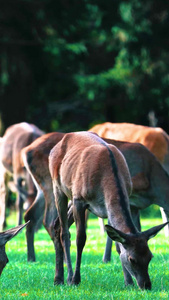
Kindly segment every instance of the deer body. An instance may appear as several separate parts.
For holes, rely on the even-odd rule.
[[[118,140],[128,142],[140,143],[147,147],[157,158],[161,163],[167,172],[169,173],[169,138],[166,132],[162,128],[156,127],[152,127],[140,125],[129,123],[115,123],[105,122],[105,123],[94,125],[89,131],[97,133],[100,137],[110,139]]]
[[[69,284],[77,284],[81,281],[80,272],[81,258],[86,239],[85,210],[88,209],[100,217],[107,217],[111,226],[107,225],[106,230],[110,238],[118,242],[118,248],[122,264],[126,284],[133,284],[132,276],[135,277],[140,288],[151,289],[151,282],[148,273],[148,265],[152,256],[147,244],[148,239],[156,234],[164,225],[155,227],[144,233],[140,233],[135,227],[130,214],[129,203],[129,197],[132,186],[129,171],[125,160],[122,154],[115,146],[108,144],[94,134],[87,132],[67,133],[63,138],[52,150],[49,156],[49,167],[53,183],[53,187],[60,225],[60,235],[57,229],[56,266],[55,284],[63,283],[63,248],[65,253],[68,269],[68,278],[67,280]],[[70,251],[69,230],[67,214],[68,202],[67,197],[71,197],[73,204],[73,215],[75,220],[77,231],[76,239],[77,247],[77,254],[75,272],[73,273],[70,255]]]
[[[23,165],[22,159],[20,153],[23,148],[28,145],[43,134],[41,130],[34,125],[25,122],[16,124],[9,127],[4,134],[1,140],[0,149],[0,164],[1,168],[0,181],[0,195],[1,203],[0,220],[0,224],[1,230],[5,219],[5,205],[6,201],[8,181],[12,175],[15,190],[17,193],[17,202],[19,213],[18,219],[18,223],[21,224],[22,220],[23,208],[23,201],[26,197],[28,203],[32,203],[36,195],[36,191],[30,175],[25,169]],[[24,187],[23,182],[26,182]]]
[[[133,185],[133,189],[132,193],[130,197],[130,205],[138,208],[139,209],[143,209],[153,204],[156,204],[163,207],[168,217],[169,217],[169,176],[167,172],[163,168],[160,163],[157,159],[147,148],[142,145],[138,143],[132,143],[119,141],[108,139],[104,139],[107,143],[115,145],[123,154],[127,162],[131,176]]]
[[[162,207],[168,219],[169,219],[169,175],[163,168],[159,162],[156,158],[147,148],[142,145],[138,143],[131,143],[105,139],[108,143],[113,143],[123,154],[127,162],[130,172],[132,179],[133,186],[133,190],[130,199],[130,206],[133,220],[138,229],[141,230],[141,227],[139,218],[140,210],[148,207],[153,204],[155,204]],[[103,259],[104,262],[110,261],[111,257],[111,250],[112,242],[108,237],[105,251]]]
[[[51,177],[49,172],[48,161],[48,157],[51,150],[55,145],[57,143],[61,140],[65,133],[50,133],[44,135],[22,150],[22,155],[25,166],[27,170],[31,175],[36,186],[38,192],[35,200],[28,210],[26,212],[24,218],[26,222],[29,220],[31,220],[26,229],[26,233],[28,252],[28,261],[35,261],[34,239],[34,235],[35,231],[43,221],[44,226],[49,234],[54,243],[56,249],[55,242],[56,244],[55,237],[54,227],[54,222],[57,216],[57,212],[54,200],[53,190]]]
[[[142,144],[150,150],[156,157],[160,162],[169,175],[169,138],[166,132],[161,128],[138,125],[130,123],[116,123],[104,122],[106,123],[96,125],[89,130],[90,131],[97,133],[100,137],[128,142],[137,142]],[[164,222],[169,220],[165,212],[161,206],[161,211],[162,217]],[[169,225],[165,229],[165,234],[168,238],[169,234]]]
[[[48,157],[51,150],[64,136],[64,133],[53,132],[44,135],[22,150],[22,154],[24,162],[26,168],[31,174],[38,190],[36,198],[34,202],[25,214],[25,221],[31,221],[26,228],[26,232],[28,252],[28,260],[33,261],[35,260],[34,240],[34,234],[36,229],[43,219],[43,223],[50,236],[54,243],[56,249],[56,243],[53,225],[57,215],[52,188],[52,182],[48,165]],[[139,143],[131,143],[105,139],[106,143],[115,145],[123,154],[127,162],[131,176],[133,185],[133,190],[129,200],[130,200],[131,210],[133,219],[139,230],[140,229],[139,214],[140,209],[145,208],[153,204],[156,204],[163,207],[168,216],[169,198],[169,176],[152,153]],[[110,244],[104,259],[105,261],[109,261],[111,253],[111,246]],[[72,220],[68,223],[71,224]]]

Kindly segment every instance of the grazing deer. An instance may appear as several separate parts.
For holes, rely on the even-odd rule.
[[[132,143],[117,141],[116,140],[104,139],[107,143],[115,145],[121,151],[125,158],[127,162],[131,176],[133,185],[133,189],[132,193],[130,197],[130,206],[133,220],[139,231],[141,231],[140,218],[140,210],[148,207],[153,204],[155,204],[162,207],[168,219],[169,219],[169,176],[160,163],[152,153],[145,147],[139,143]],[[107,238],[106,249],[103,258],[104,262],[110,261],[111,257],[111,253],[112,241],[108,236]]]
[[[54,221],[57,215],[52,188],[52,180],[49,172],[48,157],[51,150],[63,137],[65,133],[53,132],[44,135],[22,150],[23,160],[26,168],[31,174],[37,187],[38,191],[36,198],[32,205],[25,214],[25,222],[29,220],[31,221],[26,228],[26,233],[28,252],[28,261],[35,261],[34,238],[34,234],[36,229],[42,221],[46,229],[55,245],[55,236],[53,227]],[[165,212],[169,215],[169,176],[152,153],[145,147],[138,143],[131,143],[105,139],[107,143],[115,145],[123,154],[127,162],[131,176],[133,185],[133,190],[130,196],[130,202],[132,215],[134,222],[138,229],[141,229],[139,218],[139,211],[153,204],[156,204],[164,208]],[[111,240],[110,240],[105,252],[104,261],[110,261],[111,253]],[[69,215],[71,220],[71,209]]]
[[[28,145],[36,139],[44,134],[41,130],[34,125],[23,122],[18,124],[13,125],[8,128],[7,129],[4,134],[0,141],[0,170],[1,168],[0,177],[0,202],[1,200],[0,208],[0,230],[2,230],[4,224],[5,218],[5,213],[6,199],[8,187],[10,176],[12,176],[14,184],[17,194],[17,207],[19,211],[18,216],[18,224],[22,223],[23,206],[23,202],[26,197],[27,203],[32,203],[36,195],[36,190],[30,175],[26,170],[23,165],[22,159],[20,154],[22,149],[23,148]]]
[[[156,157],[160,162],[169,175],[169,138],[166,132],[162,128],[145,126],[128,123],[115,123],[105,122],[105,123],[94,125],[89,131],[97,133],[100,137],[128,142],[137,142],[142,144],[150,150]],[[168,220],[166,215],[162,208],[160,208],[162,216],[164,222]],[[165,229],[165,234],[168,238],[169,234],[169,225]]]
[[[64,280],[63,259],[63,249],[65,254],[68,270],[68,284],[79,284],[81,280],[80,272],[81,258],[86,239],[85,212],[88,209],[97,216],[103,218],[108,218],[110,225],[105,226],[107,232],[110,238],[116,241],[123,269],[125,281],[126,285],[133,284],[132,275],[136,278],[137,283],[140,288],[151,289],[151,283],[148,272],[148,266],[152,256],[147,243],[149,239],[157,234],[166,224],[159,225],[144,232],[139,232],[132,221],[129,204],[129,198],[132,188],[131,177],[124,157],[120,151],[114,146],[105,142],[95,134],[88,132],[67,133],[62,139],[51,151],[49,157],[49,167],[53,183],[53,189],[55,197],[55,201],[58,213],[60,226],[56,232],[56,263],[55,284],[63,284]],[[75,271],[73,275],[70,253],[70,240],[68,219],[67,215],[68,205],[68,198],[72,200],[73,212],[77,230],[76,240],[77,246],[77,254]]]
[[[28,170],[32,177],[37,189],[37,195],[35,200],[30,207],[26,212],[24,218],[26,222],[30,219],[30,225],[29,223],[26,229],[26,235],[28,251],[28,261],[35,261],[34,239],[34,235],[35,231],[41,224],[43,219],[44,228],[45,227],[51,238],[53,240],[55,249],[56,249],[56,241],[54,229],[54,222],[57,216],[57,212],[54,199],[52,182],[51,177],[49,172],[48,159],[49,154],[52,148],[64,137],[64,133],[57,133],[50,133],[46,134],[39,138],[31,144],[23,149],[21,154],[26,168]]]
[[[0,274],[1,276],[2,272],[6,265],[9,261],[5,251],[5,244],[11,239],[19,233],[29,222],[26,223],[18,226],[0,233]]]

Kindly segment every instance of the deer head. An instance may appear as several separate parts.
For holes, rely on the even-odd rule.
[[[110,238],[118,243],[117,246],[123,268],[125,281],[126,285],[131,284],[132,280],[131,276],[135,276],[138,286],[142,289],[151,289],[151,283],[150,278],[148,272],[148,266],[150,261],[153,256],[148,246],[148,240],[156,235],[163,227],[169,223],[169,221],[165,223],[154,227],[146,231],[133,234],[126,234],[121,231],[116,229],[109,225],[105,225],[105,229],[107,233]]]
[[[28,220],[28,222],[22,225],[20,225],[16,227],[10,229],[3,232],[0,232],[0,276],[4,268],[8,262],[9,261],[5,251],[5,244],[11,239],[19,233],[29,222]]]

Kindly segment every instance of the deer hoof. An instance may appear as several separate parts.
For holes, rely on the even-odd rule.
[[[54,285],[63,285],[64,284],[64,280],[60,278],[55,278],[54,281]]]
[[[72,279],[72,280],[71,284],[74,285],[78,285],[80,282],[81,281],[79,276],[74,276]]]

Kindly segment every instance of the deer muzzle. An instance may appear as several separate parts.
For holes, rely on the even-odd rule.
[[[144,278],[145,279],[141,278],[137,279],[138,287],[139,285],[140,289],[146,289],[151,290],[151,282],[149,277],[148,275],[146,279]]]

